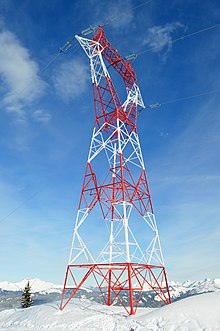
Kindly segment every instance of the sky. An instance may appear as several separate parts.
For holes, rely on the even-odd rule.
[[[138,131],[145,163],[167,271],[169,279],[178,281],[220,277],[220,154],[220,93],[213,93],[189,99],[174,101],[178,99],[220,89],[220,50],[219,46],[220,26],[176,42],[174,40],[210,26],[220,23],[220,6],[218,0],[193,1],[189,0],[153,0],[140,6],[145,1],[137,0],[86,0],[79,1],[61,0],[0,0],[0,194],[1,198],[0,209],[0,281],[18,281],[24,278],[36,278],[62,284],[68,259],[75,219],[94,121],[93,103],[88,58],[75,40],[67,53],[58,56],[60,47],[84,29],[109,22],[104,28],[106,36],[123,57],[136,51],[140,54],[133,63],[145,105],[161,102],[161,107],[143,110],[138,119]],[[119,94],[124,94],[123,86],[118,86]]]

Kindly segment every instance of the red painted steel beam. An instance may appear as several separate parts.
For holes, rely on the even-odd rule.
[[[136,73],[135,72],[131,65],[130,61],[126,61],[119,53],[110,43],[106,37],[103,30],[102,26],[100,26],[94,35],[93,40],[99,42],[100,44],[103,48],[102,55],[116,71],[120,74],[124,81],[126,87],[130,89],[131,89],[134,83],[138,84],[137,83]]]

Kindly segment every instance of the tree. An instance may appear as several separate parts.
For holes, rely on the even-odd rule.
[[[22,294],[21,301],[22,308],[27,308],[31,306],[33,302],[31,296],[31,287],[29,282],[28,280],[27,284],[24,289]]]

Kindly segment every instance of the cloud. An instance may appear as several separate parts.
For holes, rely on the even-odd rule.
[[[50,121],[52,116],[51,115],[50,113],[41,109],[37,109],[39,110],[35,110],[32,114],[32,117],[35,122],[42,123],[44,124],[49,122]]]
[[[89,64],[84,61],[74,58],[76,59],[66,61],[59,66],[55,71],[53,79],[55,89],[58,95],[60,95],[63,99],[67,101],[71,99],[75,99],[84,93],[87,87],[87,84],[90,78],[89,69]]]
[[[168,23],[163,26],[154,26],[150,28],[148,28],[145,36],[143,40],[143,45],[148,45],[151,51],[157,53],[155,52],[160,52],[163,50],[165,50],[167,54],[171,49],[172,47],[173,39],[172,35],[176,33],[178,29],[183,28],[185,26],[178,22],[173,22],[175,23]]]
[[[127,26],[132,21],[133,17],[133,13],[132,8],[131,1],[127,1],[126,3],[123,1],[117,1],[117,2],[109,4],[107,13],[106,14],[107,20],[113,28],[118,29],[116,28],[121,28]]]
[[[21,120],[25,120],[25,113],[24,108],[25,104],[38,98],[44,92],[45,84],[38,75],[38,65],[35,61],[31,59],[31,56],[27,48],[23,47],[21,43],[13,33],[5,29],[0,32],[0,42],[1,46],[0,51],[0,78],[3,84],[2,85],[1,93],[3,94],[3,105],[6,111],[13,113]]]
[[[99,0],[90,0],[90,5],[93,11],[93,16],[95,19],[94,25],[99,26],[97,25],[102,25],[108,23],[111,27],[115,29],[119,29],[125,27],[127,27],[129,23],[133,20],[133,16],[132,3],[130,0],[126,1],[126,2],[122,0],[108,2],[108,4],[104,1],[100,2]]]

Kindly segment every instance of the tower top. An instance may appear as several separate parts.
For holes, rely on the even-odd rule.
[[[138,106],[145,108],[144,104],[138,84],[135,72],[131,65],[130,61],[125,60],[119,53],[110,43],[104,34],[103,28],[100,26],[93,36],[93,39],[89,39],[79,36],[75,36],[83,48],[90,60],[90,64],[93,87],[96,122],[99,123],[99,126],[105,125],[105,129],[108,130],[109,125],[114,125],[119,118],[126,126],[129,132],[135,130],[136,130],[136,121],[138,113]],[[111,66],[115,71],[119,73],[123,80],[127,91],[127,99],[122,103],[119,97],[112,81],[108,70]],[[109,64],[107,68],[104,60],[106,60]]]
[[[123,58],[118,51],[118,50],[113,47],[106,37],[102,26],[100,26],[95,33],[93,37],[93,40],[98,42],[103,48],[102,55],[116,71],[120,74],[124,81],[126,87],[130,90],[134,84],[138,85],[136,74],[132,66],[130,61]]]

